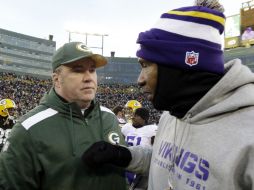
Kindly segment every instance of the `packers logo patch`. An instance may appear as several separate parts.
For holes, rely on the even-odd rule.
[[[120,135],[119,137],[118,133],[114,132],[110,132],[108,135],[108,139],[111,144],[119,144],[120,142]]]
[[[91,52],[84,43],[80,43],[76,45],[76,48],[80,51],[86,52],[89,53]]]

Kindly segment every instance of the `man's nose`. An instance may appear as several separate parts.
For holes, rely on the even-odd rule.
[[[138,85],[140,86],[144,86],[145,82],[144,75],[143,77],[142,71],[139,75],[137,82]]]
[[[92,77],[92,72],[91,74],[88,70],[84,72],[83,75],[83,80],[84,82],[91,81]]]

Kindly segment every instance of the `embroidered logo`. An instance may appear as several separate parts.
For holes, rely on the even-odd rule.
[[[76,45],[76,47],[79,51],[88,52],[86,53],[91,53],[91,52],[86,46],[84,43],[80,43]]]
[[[119,137],[118,133],[114,132],[110,132],[108,135],[108,139],[111,144],[119,144],[120,142],[120,135]]]
[[[189,52],[187,51],[186,53],[185,62],[187,65],[192,66],[199,64],[198,63],[199,55],[200,54],[193,51]]]

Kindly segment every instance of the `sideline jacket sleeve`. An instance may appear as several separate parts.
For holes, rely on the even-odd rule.
[[[131,146],[133,147],[128,147],[129,151],[130,150],[132,157],[132,159],[130,163],[126,169],[127,170],[132,172],[144,174],[148,174],[150,166],[150,163],[152,155],[152,147],[142,146]]]
[[[28,131],[24,127],[17,123],[12,130],[9,138],[6,143],[6,146],[4,147],[4,151],[0,153],[0,190],[10,190],[8,189],[17,190],[32,190],[39,189],[39,184],[40,184],[38,175],[40,170],[39,163],[37,160],[34,148],[34,144],[31,139]]]

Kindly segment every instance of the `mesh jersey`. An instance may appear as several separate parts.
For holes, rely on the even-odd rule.
[[[1,150],[7,139],[11,131],[11,129],[7,129],[5,130],[1,128],[0,129],[0,153],[1,151]]]
[[[13,126],[15,122],[13,120],[3,117],[0,116],[0,153],[1,151],[1,150],[7,139],[10,133],[11,129]]]
[[[125,136],[125,140],[128,144],[130,146],[135,146],[139,145],[146,146],[151,146],[151,137],[155,136],[156,134],[157,129],[157,125],[146,125],[140,128],[136,128],[131,125],[133,124],[128,123],[124,125],[121,130],[124,136]]]

